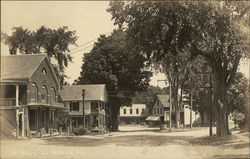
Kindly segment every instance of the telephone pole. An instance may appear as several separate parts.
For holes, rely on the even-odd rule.
[[[209,136],[212,136],[212,106],[213,102],[212,93],[212,81],[211,77],[212,79],[211,75],[212,76],[210,73],[210,79],[209,77],[210,82],[209,80],[210,84],[210,92],[209,90],[210,95],[210,99],[209,114],[209,118],[210,122],[209,127]]]
[[[193,98],[192,89],[190,89],[190,130],[192,127],[192,112],[193,102]]]
[[[171,84],[169,81],[169,92],[170,90],[169,97],[169,108],[170,106],[169,111],[169,131],[171,131],[172,123],[171,125],[171,121],[172,107],[172,95]]]
[[[85,129],[85,108],[84,103],[85,93],[85,89],[83,89],[82,92],[83,106],[83,126]]]

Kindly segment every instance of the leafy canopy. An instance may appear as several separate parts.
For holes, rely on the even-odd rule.
[[[1,39],[3,40],[4,44],[8,45],[9,47],[10,54],[17,54],[18,52],[22,54],[32,54],[47,53],[50,58],[54,57],[58,64],[58,68],[57,72],[59,73],[63,73],[65,68],[66,67],[67,67],[69,62],[72,62],[72,58],[69,53],[70,53],[69,46],[72,45],[76,45],[75,41],[76,43],[77,38],[75,34],[75,31],[69,31],[67,27],[66,26],[62,27],[60,27],[57,29],[51,29],[44,26],[42,26],[35,31],[33,31],[29,30],[22,27],[14,27],[11,35],[4,33],[1,34]]]

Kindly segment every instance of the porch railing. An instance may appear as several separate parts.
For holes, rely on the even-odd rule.
[[[32,103],[28,103],[28,105],[39,106],[46,106],[51,107],[49,106],[54,107],[62,107],[63,109],[64,105],[63,103],[50,102],[50,103],[36,102],[30,102]]]
[[[51,102],[50,106],[51,105],[53,106],[64,107],[64,104],[62,103]]]
[[[0,106],[16,106],[16,99],[14,98],[0,98]]]

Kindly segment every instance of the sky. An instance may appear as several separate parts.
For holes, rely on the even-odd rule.
[[[117,27],[113,25],[113,21],[111,21],[111,16],[106,10],[109,6],[109,1],[50,1],[1,1],[1,31],[10,35],[13,27],[23,26],[23,27],[31,30],[35,30],[42,26],[47,26],[45,27],[56,29],[62,26],[68,26],[69,30],[75,30],[78,38],[77,43],[79,45],[84,44],[90,41],[91,42],[77,49],[73,46],[69,49],[74,49],[71,53],[75,52],[77,53],[72,54],[73,58],[73,63],[70,63],[68,67],[65,72],[68,77],[67,82],[71,83],[79,77],[81,69],[83,53],[89,52],[92,48],[95,39],[99,37],[99,35],[104,34],[108,35],[111,31]],[[163,80],[167,78],[161,73],[157,73],[159,74],[154,75],[150,83],[152,85],[157,86],[157,80]],[[242,62],[240,69],[249,79],[249,62],[245,63]],[[1,42],[1,55],[8,55],[8,47]],[[164,86],[164,82],[159,82],[158,85],[160,86]],[[83,50],[78,52],[78,50]]]

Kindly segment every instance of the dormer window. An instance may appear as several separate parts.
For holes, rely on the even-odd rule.
[[[42,69],[42,74],[47,75],[47,72],[45,68]]]

